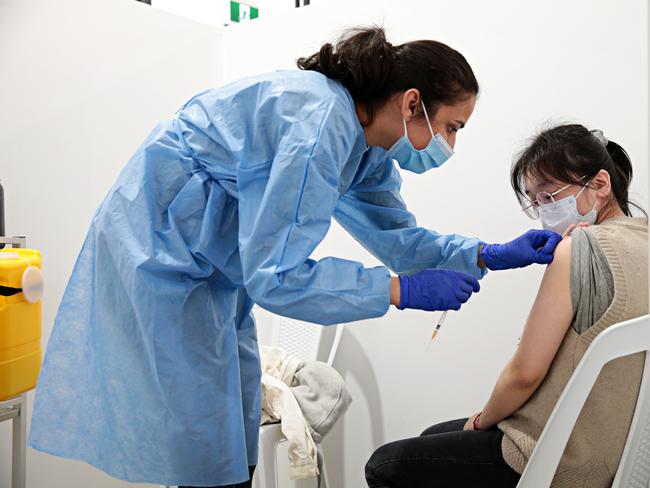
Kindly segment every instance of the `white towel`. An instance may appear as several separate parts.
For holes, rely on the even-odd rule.
[[[300,360],[290,355],[281,348],[274,347],[260,346],[260,356],[262,368],[262,424],[280,421],[282,431],[289,444],[288,452],[291,478],[295,480],[314,477],[319,475],[317,447],[310,432],[310,428],[304,417],[300,407],[290,388],[296,371],[301,364]]]

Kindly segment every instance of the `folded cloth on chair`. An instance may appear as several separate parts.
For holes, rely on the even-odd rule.
[[[260,346],[260,355],[262,371],[262,424],[280,421],[282,431],[289,444],[289,453],[290,475],[293,480],[314,477],[319,474],[317,445],[330,430],[340,416],[344,414],[351,402],[351,397],[340,375],[331,367],[318,361],[302,361],[281,348],[275,347]]]
[[[310,428],[311,435],[316,443],[320,443],[323,437],[327,434],[342,415],[347,411],[352,399],[343,379],[335,369],[325,363],[314,361],[306,361],[299,366],[295,373],[291,387],[291,391],[295,397]]]

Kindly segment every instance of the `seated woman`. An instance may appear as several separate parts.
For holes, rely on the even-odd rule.
[[[541,132],[516,160],[511,173],[513,187],[527,214],[540,220],[544,227],[567,235],[576,224],[596,224],[578,228],[557,247],[553,263],[548,266],[516,352],[501,374],[483,411],[470,417],[435,425],[424,431],[421,436],[390,443],[378,449],[367,463],[366,478],[370,488],[515,487],[554,406],[580,360],[594,338],[607,327],[648,313],[648,247],[646,218],[632,218],[627,194],[633,169],[626,152],[617,144],[604,138],[600,131],[590,131],[580,125],[563,125]],[[636,403],[644,361],[642,353],[609,362],[602,371],[578,419],[553,480],[553,487],[610,487],[617,469]]]

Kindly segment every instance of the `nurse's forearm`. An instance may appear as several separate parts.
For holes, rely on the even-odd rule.
[[[324,325],[330,325],[381,317],[385,315],[390,306],[391,290],[390,270],[382,266],[367,269],[360,263],[333,258],[326,258],[320,261],[309,260],[294,268],[275,274],[270,266],[264,266],[254,262],[256,255],[246,256],[248,264],[253,263],[254,271],[244,268],[244,279],[246,290],[251,299],[261,307],[273,313],[303,321],[308,321]]]
[[[390,304],[396,306],[400,306],[400,284],[399,277],[394,276],[390,278]]]

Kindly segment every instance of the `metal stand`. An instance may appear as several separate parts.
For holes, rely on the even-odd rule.
[[[13,421],[12,438],[12,481],[11,488],[25,488],[26,484],[26,428],[27,406],[27,394],[24,393],[19,396],[0,403],[0,422],[11,419]],[[26,237],[0,237],[0,243],[9,245],[13,248],[17,248],[26,247]]]
[[[27,405],[27,395],[24,393],[17,397],[0,403],[0,422],[11,419],[13,419],[12,466],[12,488],[25,488],[26,470],[26,427]]]

